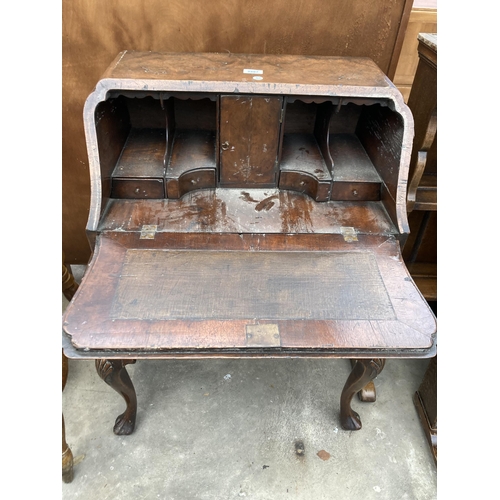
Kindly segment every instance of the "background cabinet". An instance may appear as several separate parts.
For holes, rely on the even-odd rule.
[[[437,137],[437,35],[424,33],[418,35],[418,44],[419,62],[408,103],[414,117],[415,125],[415,133],[410,170],[408,192],[408,217],[411,233],[403,252],[403,256],[413,279],[421,292],[437,313]],[[435,459],[437,462],[437,357],[433,357],[430,362],[421,384],[414,396],[415,405]]]
[[[420,34],[418,38],[419,62],[408,104],[414,117],[415,130],[409,176],[408,193],[408,203],[410,234],[403,252],[403,256],[411,274],[425,298],[429,301],[437,302],[437,36],[433,34]]]
[[[393,81],[403,95],[405,102],[408,102],[416,72],[419,60],[418,53],[418,37],[419,33],[437,33],[437,0],[414,0],[405,34],[401,52],[394,77]]]

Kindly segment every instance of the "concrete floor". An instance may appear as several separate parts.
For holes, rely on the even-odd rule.
[[[388,360],[382,374],[376,379],[377,399],[376,403],[362,403],[355,397],[352,406],[361,416],[363,428],[356,432],[343,431],[339,424],[340,393],[350,370],[349,360],[150,360],[127,366],[138,395],[137,427],[131,436],[115,436],[112,431],[115,418],[125,407],[123,399],[103,382],[96,373],[93,361],[70,360],[68,381],[62,398],[67,440],[75,458],[73,483],[62,483],[63,500],[82,499],[116,500],[125,499],[163,499],[168,500],[211,499],[220,500],[242,498],[265,500],[296,499],[389,500],[432,500],[437,498],[437,469],[411,398],[422,379],[428,360]],[[296,454],[297,443],[303,443],[304,455]],[[82,269],[73,269],[77,280]],[[68,304],[63,296],[63,309]]]

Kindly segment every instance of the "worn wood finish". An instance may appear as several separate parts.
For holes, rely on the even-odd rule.
[[[273,55],[226,53],[202,53],[188,54],[171,52],[166,58],[164,53],[146,52],[128,50],[120,53],[104,72],[96,89],[98,97],[107,89],[125,89],[137,91],[146,91],[142,82],[148,81],[147,93],[157,89],[173,92],[218,92],[230,95],[259,94],[280,95],[293,94],[310,96],[313,90],[315,95],[359,97],[401,97],[400,93],[372,60],[365,57],[328,57],[285,55],[277,56]],[[244,70],[258,70],[262,80],[257,80]],[[301,81],[300,87],[293,83]],[[361,93],[354,90],[361,89]]]
[[[66,437],[64,415],[62,415],[62,478],[64,482],[68,483],[72,482],[74,477],[73,462],[73,455],[71,450],[66,441]],[[78,286],[70,269],[65,264],[65,255],[63,250],[62,261],[62,291],[67,300],[72,300],[72,299],[78,288]],[[67,381],[69,368],[68,364],[68,360],[63,350],[62,355],[62,391],[64,391]]]
[[[437,356],[431,359],[418,390],[415,392],[413,400],[433,455],[435,461],[437,464]]]
[[[415,134],[410,164],[409,179],[413,178],[415,169],[417,169],[419,152],[424,148],[426,152],[426,161],[422,179],[427,176],[435,182],[437,171],[437,75],[437,43],[428,42],[427,38],[420,36],[419,43],[419,62],[412,87],[412,91],[408,99],[408,105],[414,117],[415,129]]]
[[[285,134],[283,138],[283,147],[280,165],[279,184],[280,189],[288,189],[307,194],[316,201],[325,201],[330,199],[330,194],[332,187],[332,176],[326,165],[323,156],[320,151],[316,138],[311,134]]]
[[[62,478],[65,483],[69,483],[73,481],[74,476],[73,463],[73,455],[71,450],[66,441],[65,424],[64,419],[64,415],[62,415]],[[67,381],[68,371],[68,360],[63,351],[62,356],[62,390],[64,391],[65,386]]]
[[[281,147],[279,143],[280,94],[295,95],[294,99],[311,100],[310,94],[320,95],[318,109],[322,108],[335,98],[339,110],[344,104],[365,105],[356,125],[356,135],[378,172],[383,182],[381,200],[401,235],[408,233],[405,192],[408,160],[411,147],[412,118],[399,92],[371,60],[364,58],[332,58],[235,54],[163,54],[125,51],[117,57],[86,102],[84,114],[92,183],[92,200],[87,227],[88,232],[94,232],[106,203],[107,184],[109,167],[96,153],[109,134],[106,127],[101,133],[102,123],[112,122],[112,118],[96,120],[95,109],[107,112],[101,101],[110,95],[118,100],[131,93],[143,98],[164,93],[193,91],[197,97],[203,91],[213,99],[237,88],[237,95],[221,99],[219,120],[221,129],[231,120],[231,127],[219,137],[222,162],[221,185],[234,185],[235,164],[245,167],[239,175],[251,181],[250,188],[265,185],[273,177],[272,187],[276,181],[276,159]],[[256,102],[255,121],[247,138],[239,132],[246,123],[244,119],[245,113],[230,112],[234,105],[250,107],[250,102]],[[246,70],[256,68],[263,73],[262,80],[253,80]],[[328,167],[329,148],[318,144]],[[257,169],[248,162],[255,154],[258,159]],[[224,174],[224,158],[230,158],[227,168],[233,169]],[[274,126],[260,124],[266,117]],[[233,148],[237,147],[236,160],[231,157]],[[315,118],[314,130],[322,129]],[[266,98],[252,94],[268,94]]]
[[[418,35],[421,33],[437,33],[437,0],[414,0],[405,34],[401,51],[394,76],[392,80],[401,92],[406,103],[412,90],[412,86],[417,68],[419,59],[418,52]]]
[[[100,184],[96,186],[97,192],[95,196],[105,201],[111,197],[112,183],[112,176],[128,138],[131,127],[128,111],[121,98],[105,100],[98,103],[94,111],[95,134],[102,139],[96,144],[96,148],[93,153],[99,158],[100,174]]]
[[[87,264],[90,254],[85,229],[90,201],[89,168],[86,151],[83,122],[79,119],[85,100],[104,70],[117,53],[125,47],[146,51],[207,52],[357,56],[370,57],[391,79],[394,74],[403,42],[412,2],[408,0],[385,0],[368,4],[364,1],[338,0],[331,2],[317,0],[295,3],[292,9],[287,0],[245,2],[240,0],[207,1],[150,0],[146,8],[135,0],[109,0],[104,3],[93,0],[62,0],[62,186],[62,211],[64,248],[71,263]]]
[[[162,199],[165,195],[164,179],[159,179],[139,177],[123,178],[117,177],[113,179],[113,184],[111,196],[115,198],[126,199]]]
[[[166,174],[166,198],[179,198],[191,190],[216,187],[218,176],[219,154],[218,150],[219,118],[219,96],[189,93],[159,93],[160,102],[167,112],[167,129],[168,143],[165,156]]]
[[[362,145],[355,134],[331,134],[329,139],[331,156],[332,156],[334,167],[334,182],[332,187],[331,200],[354,200],[377,201],[381,199],[380,192],[382,181],[380,176]]]
[[[226,187],[274,187],[276,183],[278,146],[278,138],[280,134],[280,125],[283,97],[263,97],[248,95],[221,95],[220,128],[220,185]]]
[[[335,202],[315,203],[313,199],[303,194],[275,189],[215,189],[189,192],[182,199],[156,200],[110,200],[98,227],[98,231],[140,231],[143,225],[155,224],[158,232],[199,232],[207,234],[214,233],[323,233],[341,234],[342,227],[355,227],[357,233],[366,234],[398,235],[397,230],[381,202]]]
[[[167,321],[172,320],[211,321],[263,319],[270,320],[304,320],[308,319],[360,321],[365,320],[395,320],[396,317],[373,255],[367,252],[289,252],[199,251],[129,249],[126,253],[110,313],[114,320],[134,320]]]
[[[378,358],[429,357],[435,353],[436,320],[403,264],[400,243],[407,237],[406,190],[413,120],[397,89],[368,58],[355,58],[252,55],[244,54],[123,52],[115,59],[86,101],[84,116],[92,182],[92,198],[87,229],[94,253],[73,307],[68,308],[63,320],[68,355],[77,358],[96,358],[99,375],[124,398],[128,407],[116,420],[115,433],[133,432],[137,405],[135,391],[124,366],[138,359],[246,357],[344,357],[358,360],[341,396],[341,418],[345,428],[360,429],[359,416],[350,409],[352,394],[362,389],[384,365]],[[163,162],[166,167],[166,199],[110,198],[108,186],[113,164],[126,166],[127,159],[146,170],[149,159],[160,166],[162,154],[147,144],[149,130],[155,130],[165,117]],[[195,187],[195,179],[187,176],[205,170],[214,173],[215,185]],[[146,145],[127,150],[143,133]],[[337,179],[339,200],[331,198]]]
[[[407,262],[407,267],[418,288],[427,301],[437,301],[437,265],[435,261],[433,262],[412,262],[414,263]]]
[[[298,121],[293,112],[297,105],[288,104],[283,115],[284,129],[282,140],[279,166],[280,172],[279,185],[280,189],[290,189],[307,194],[317,201],[325,201],[329,199],[332,187],[332,178],[333,162],[329,148],[329,135],[330,119],[332,112],[332,102],[328,100],[319,104],[311,103],[307,106],[313,109],[313,119],[314,125],[310,131],[294,123],[294,117],[298,122],[303,121],[307,127],[309,121],[299,114]],[[297,129],[303,131],[298,133],[289,131]],[[294,102],[301,104],[300,100]]]
[[[137,410],[137,401],[135,389],[125,367],[126,365],[135,363],[135,360],[97,359],[95,363],[96,369],[98,374],[104,381],[107,384],[122,396],[126,404],[126,408],[124,412],[117,417],[114,425],[113,432],[117,435],[127,435],[132,433],[135,427]]]
[[[409,185],[407,207],[409,214],[409,223],[412,231],[403,250],[403,257],[426,300],[437,300],[437,36],[433,34],[421,34],[418,41],[419,61],[411,94],[408,103],[415,117],[415,135],[409,174]]]
[[[430,301],[437,301],[437,141],[437,35],[433,33],[423,33],[418,36],[418,47],[419,61],[411,93],[408,101],[415,116],[415,137],[410,170],[410,187],[408,195],[408,209],[411,213],[409,219],[414,235],[404,249],[404,256],[410,272],[423,296]],[[420,386],[413,398],[419,417],[434,458],[437,464],[437,355],[430,362]]]
[[[329,143],[330,133],[330,123],[333,110],[333,100],[323,102],[318,105],[314,130],[314,135],[329,172],[332,173],[333,169],[333,160],[331,156]]]
[[[112,175],[112,191],[111,196],[115,198],[164,198],[164,180],[165,171],[164,160],[166,145],[166,135],[165,128],[159,129],[142,128],[131,130]]]
[[[388,108],[379,107],[375,110],[371,109],[364,109],[357,126],[357,136],[385,184],[389,194],[395,200],[399,190],[399,183],[398,166],[400,163],[400,157],[405,146],[403,142],[403,137],[404,129],[401,125],[402,115],[391,113]]]
[[[376,390],[374,382],[370,381],[370,382],[358,392],[358,397],[360,401],[367,402],[376,402]],[[357,360],[351,358],[351,370],[356,366]]]
[[[426,300],[437,301],[437,212],[433,211],[422,211],[416,210],[410,213],[409,219],[410,225],[415,231],[411,233],[403,250],[403,256],[405,263],[415,282]]]
[[[218,349],[239,350],[247,348],[245,337],[246,325],[258,322],[278,324],[281,338],[280,347],[284,355],[290,350],[317,350],[328,346],[342,352],[403,355],[405,350],[416,358],[433,348],[434,319],[426,304],[419,300],[419,295],[401,262],[397,242],[391,237],[374,237],[358,235],[358,244],[346,243],[341,236],[317,238],[280,235],[263,237],[230,235],[214,237],[210,242],[196,234],[189,235],[194,249],[203,241],[206,253],[212,249],[221,253],[221,266],[231,250],[237,251],[233,259],[252,249],[256,267],[242,263],[231,265],[228,260],[221,285],[229,297],[234,293],[232,283],[239,283],[239,275],[252,275],[260,265],[269,270],[263,281],[256,278],[255,286],[245,291],[246,300],[239,302],[243,310],[224,309],[215,318],[205,310],[208,306],[203,299],[195,300],[194,296],[213,295],[214,278],[208,264],[206,272],[198,265],[185,265],[182,269],[191,270],[186,276],[169,279],[169,261],[164,256],[151,260],[153,253],[164,254],[164,249],[181,250],[186,247],[185,238],[178,239],[175,234],[162,233],[147,242],[147,250],[139,250],[139,259],[146,259],[150,264],[129,270],[125,263],[131,249],[145,248],[137,233],[113,233],[110,238],[102,236],[86,278],[86,286],[79,294],[80,309],[69,311],[65,317],[64,328],[71,336],[73,345],[78,348],[151,351],[156,349],[197,351]],[[368,296],[354,294],[354,288],[344,295],[330,296],[326,316],[323,307],[312,313],[303,313],[299,321],[293,308],[307,308],[304,294],[292,299],[291,308],[269,310],[259,300],[267,279],[271,279],[270,251],[281,249],[276,257],[292,269],[302,249],[304,259],[325,257],[320,252],[326,252],[327,266],[335,265],[331,260],[355,250],[368,266],[363,275],[351,274],[344,286],[356,288],[356,283],[374,286],[372,292],[385,289],[380,299],[371,305]],[[164,285],[156,288],[157,298],[153,301],[157,306],[168,305],[172,284],[183,278],[185,298],[194,295],[189,308],[163,313],[155,306],[150,313],[126,312],[120,301],[151,304],[152,297],[145,297],[141,282],[148,289],[149,278],[143,275],[149,267]],[[336,282],[321,281],[321,272],[319,267],[310,277],[317,286],[316,293],[320,295]],[[302,273],[294,278],[290,271],[286,275],[291,289],[298,286],[300,290],[305,284]],[[131,275],[137,286],[123,285],[122,276]],[[352,312],[348,302],[362,300]],[[397,291],[398,301],[388,300]],[[134,277],[142,275],[140,282]],[[191,328],[194,320],[197,328]]]
[[[437,175],[429,175],[423,175],[416,190],[415,201],[412,210],[431,211],[437,211]]]
[[[63,251],[62,260],[63,258],[62,267],[62,291],[67,300],[71,300],[76,292],[78,288],[78,284],[77,284],[71,271],[70,267],[65,265],[65,255]]]
[[[437,210],[437,188],[436,175],[430,174],[424,175],[427,162],[428,151],[433,145],[437,130],[437,111],[436,109],[431,112],[428,124],[422,144],[419,149],[417,154],[415,166],[412,172],[409,183],[407,199],[407,209],[409,213],[414,210]]]
[[[180,198],[191,190],[217,187],[216,141],[215,131],[195,130],[178,130],[174,137],[171,155],[166,172],[166,197],[171,198]]]

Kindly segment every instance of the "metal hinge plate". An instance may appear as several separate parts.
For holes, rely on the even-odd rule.
[[[153,239],[155,238],[155,234],[157,230],[157,225],[143,225],[141,229],[140,239]]]
[[[345,241],[348,242],[358,241],[355,229],[352,227],[342,227],[341,226],[340,231],[343,236]]]
[[[246,347],[280,347],[281,341],[278,326],[277,324],[259,324],[255,325],[246,325]]]

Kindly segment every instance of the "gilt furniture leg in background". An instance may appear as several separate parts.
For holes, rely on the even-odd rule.
[[[64,417],[62,414],[62,478],[64,482],[69,483],[73,480],[73,457],[72,452],[66,441]],[[62,262],[62,290],[65,297],[70,301],[78,288],[78,286],[72,274],[66,266],[64,260],[64,253],[63,251]],[[62,352],[62,391],[64,391],[68,375],[68,359]]]
[[[352,410],[351,403],[353,396],[362,389],[381,372],[385,364],[385,359],[358,359],[348,378],[341,394],[340,409],[340,418],[342,428],[346,430],[359,430],[362,426],[359,414]]]
[[[69,483],[73,480],[73,456],[71,450],[66,442],[65,433],[65,429],[64,416],[62,416],[62,478],[64,482]],[[64,390],[66,384],[68,372],[68,360],[66,356],[62,352],[62,390]]]
[[[126,403],[126,408],[125,412],[119,415],[116,420],[114,425],[113,432],[118,435],[127,435],[132,433],[135,427],[137,408],[137,400],[135,390],[129,375],[125,367],[128,364],[134,364],[136,360],[98,359],[96,361],[96,369],[99,375],[106,383],[123,397]]]
[[[78,284],[76,282],[73,275],[70,270],[65,264],[64,259],[64,254],[63,252],[62,273],[62,290],[65,297],[70,301],[78,288]]]
[[[437,463],[437,356],[431,359],[418,390],[415,392],[413,400],[419,416],[436,463]]]

